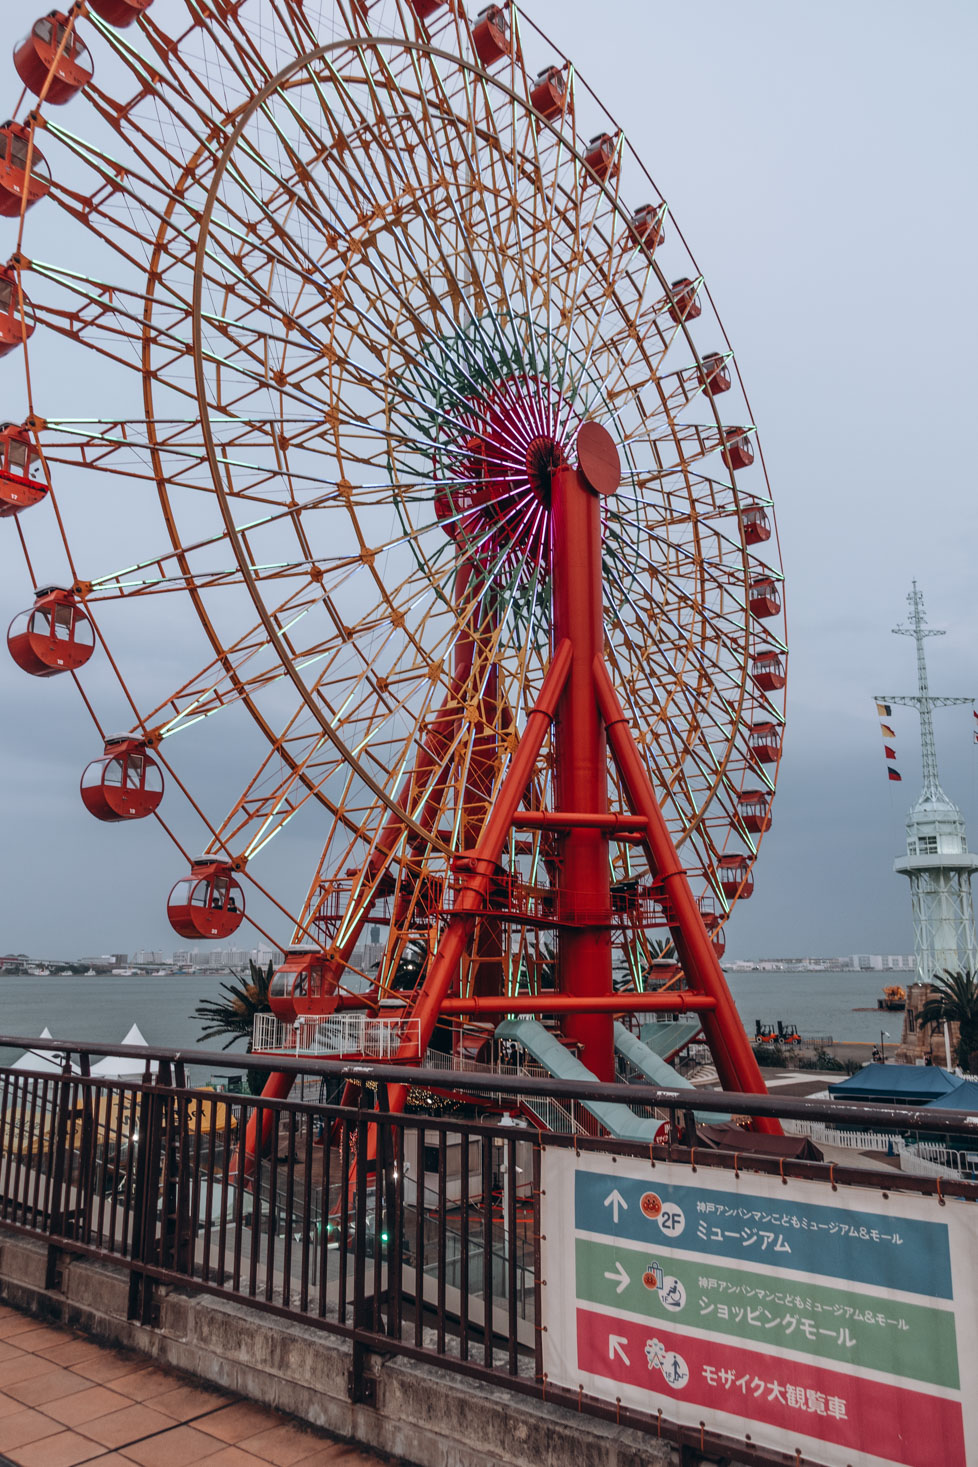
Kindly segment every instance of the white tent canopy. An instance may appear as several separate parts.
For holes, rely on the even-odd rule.
[[[63,1055],[53,1052],[28,1049],[9,1068],[47,1074],[63,1074]],[[49,1040],[53,1038],[50,1030],[46,1025],[39,1036],[39,1040]]]
[[[136,1057],[107,1056],[91,1066],[91,1076],[106,1079],[141,1079],[146,1072],[146,1062]],[[50,1075],[64,1073],[63,1055],[38,1049],[28,1049],[9,1068]],[[120,1043],[126,1046],[146,1048],[148,1043],[134,1022]],[[39,1037],[40,1041],[54,1038],[46,1025]],[[150,1073],[155,1075],[158,1071],[158,1064],[155,1060],[149,1062]],[[76,1073],[76,1065],[71,1065],[71,1072]]]
[[[146,1069],[146,1062],[134,1057],[106,1056],[91,1067],[91,1076],[113,1079],[141,1079]],[[148,1043],[135,1022],[120,1043],[126,1046],[146,1048]],[[150,1060],[149,1068],[151,1074],[158,1073],[158,1063]]]

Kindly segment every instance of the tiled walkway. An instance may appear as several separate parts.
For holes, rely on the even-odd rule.
[[[218,1467],[380,1467],[391,1460],[352,1447],[258,1405],[199,1386],[187,1378],[147,1363],[146,1358],[98,1344],[63,1328],[47,1325],[0,1305],[0,1459],[26,1467],[74,1467],[91,1461],[106,1467],[190,1467],[199,1462]]]

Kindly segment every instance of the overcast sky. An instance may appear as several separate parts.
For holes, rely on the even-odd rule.
[[[804,6],[777,0],[651,2],[647,0],[528,0],[527,9],[577,61],[598,95],[606,99],[657,181],[703,270],[737,354],[765,450],[781,534],[791,651],[788,730],[773,824],[755,873],[755,896],[739,908],[729,934],[729,956],[912,950],[908,886],[890,868],[904,841],[903,818],[921,783],[915,714],[894,713],[902,785],[887,783],[872,694],[913,690],[912,643],[890,635],[914,575],[925,594],[930,622],[949,631],[929,644],[934,692],[978,694],[974,563],[977,541],[972,438],[978,361],[974,265],[976,104],[974,83],[978,10],[971,0],[836,0]],[[5,840],[0,950],[48,954],[175,947],[159,898],[176,874],[173,854],[152,821],[128,832],[123,854],[113,829],[90,820],[73,794],[85,715],[67,678],[40,685],[6,664],[0,672],[0,774]],[[978,846],[973,719],[967,707],[936,715],[943,786],[963,808]],[[8,618],[29,600],[11,520],[0,523],[3,599]],[[0,417],[22,413],[22,365],[16,353],[0,364]],[[10,0],[3,13],[11,41],[43,7]],[[3,61],[0,82],[11,104],[19,89],[11,64]],[[0,256],[13,249],[15,223],[0,220]]]

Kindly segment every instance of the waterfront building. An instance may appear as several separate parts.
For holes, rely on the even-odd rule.
[[[914,924],[916,973],[925,984],[935,973],[968,969],[974,971],[978,967],[971,880],[978,863],[978,857],[969,851],[963,814],[940,785],[932,711],[937,707],[973,703],[973,697],[946,697],[930,695],[925,654],[925,639],[944,632],[927,626],[922,594],[915,583],[907,598],[909,609],[908,624],[893,628],[895,634],[913,637],[916,649],[917,693],[908,695],[878,694],[878,704],[915,708],[920,720],[923,789],[908,815],[906,854],[894,861],[894,870],[909,879]]]

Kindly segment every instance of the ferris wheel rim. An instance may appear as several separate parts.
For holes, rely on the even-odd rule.
[[[201,344],[202,316],[200,309],[200,297],[198,292],[195,303],[197,307],[194,313],[194,326],[195,372],[197,377],[198,399],[201,409],[201,422],[208,436],[207,448],[212,478],[218,489],[218,496],[230,542],[233,546],[237,563],[264,625],[281,664],[292,671],[292,657],[269,618],[267,607],[258,593],[232,519],[220,475],[215,472],[216,448],[206,403],[206,393],[202,392],[201,378],[202,370]],[[365,37],[360,35],[331,42],[316,48],[293,60],[265,85],[262,94],[266,100],[281,83],[283,78],[293,74],[309,64],[311,59],[355,46],[361,47],[368,46],[403,49],[407,47],[437,57],[469,72],[483,85],[489,85],[507,91],[512,99],[525,106],[525,99],[498,78],[491,76],[473,60],[449,51],[402,36],[375,36]],[[444,851],[448,849],[432,838],[432,831],[428,829],[419,830],[413,823],[410,816],[385,788],[372,781],[367,771],[360,765],[360,771],[365,777],[364,782],[387,809],[401,818],[407,827],[423,835],[426,846]],[[228,141],[222,156],[222,170],[213,177],[208,202],[211,211],[220,188],[221,177],[227,166],[227,159],[247,123],[261,101],[256,97],[251,104],[239,109],[234,134]],[[737,722],[751,697],[749,686],[749,665],[752,654],[750,636],[746,634],[740,643],[742,651],[740,666],[739,693],[736,707],[732,712],[732,718]],[[705,795],[702,814],[695,816],[692,825],[681,833],[681,840],[688,840],[698,821],[706,819],[706,808],[722,781],[724,771],[720,770],[712,787]],[[537,125],[546,127],[565,148],[572,148],[570,141],[561,137],[560,130],[550,120],[537,115]],[[304,703],[314,712],[321,727],[323,722],[320,710],[314,707],[307,694],[309,685],[293,678],[293,682],[302,695]],[[684,318],[679,325],[697,363],[701,361],[700,355],[690,335],[688,322]],[[347,763],[357,763],[346,758],[350,751],[340,738],[332,738],[327,730],[330,742]],[[198,243],[198,251],[195,269],[195,287],[203,287],[200,272],[200,254],[204,241],[203,230]],[[729,490],[739,510],[742,502],[742,495],[734,475]],[[653,269],[661,283],[665,283],[658,260],[653,260]],[[721,423],[717,403],[711,400],[710,408],[716,422]],[[714,311],[724,339],[729,347],[729,339],[714,305]],[[215,650],[227,653],[222,640],[211,638]],[[182,548],[182,538],[178,532],[176,540],[171,532],[171,541],[176,549]],[[263,730],[270,743],[274,736],[267,723]],[[662,794],[663,802],[669,800],[669,788],[665,783]],[[611,191],[603,181],[597,180],[603,192],[610,195]],[[188,587],[194,594],[197,589],[192,579],[188,577]],[[647,171],[635,153],[630,151],[647,176]],[[700,281],[712,303],[712,298],[700,275]],[[62,537],[70,554],[68,537],[62,532]],[[686,251],[695,266],[692,253],[686,244]],[[751,865],[756,854],[756,849],[750,853]],[[746,391],[741,380],[741,388],[746,402]],[[749,557],[745,555],[744,564],[746,571]],[[757,706],[757,695],[753,694],[753,703]],[[148,378],[144,375],[144,387],[148,385]],[[740,380],[739,367],[733,362]],[[209,626],[209,617],[205,622],[205,631]],[[249,705],[253,717],[257,711]],[[139,716],[139,711],[133,703],[134,712]],[[728,751],[726,761],[733,755]],[[757,631],[764,632],[764,628],[757,627]],[[748,617],[747,627],[749,632],[750,622]],[[579,149],[575,156],[581,157]],[[20,221],[23,228],[23,213]],[[105,638],[101,637],[105,646]]]

